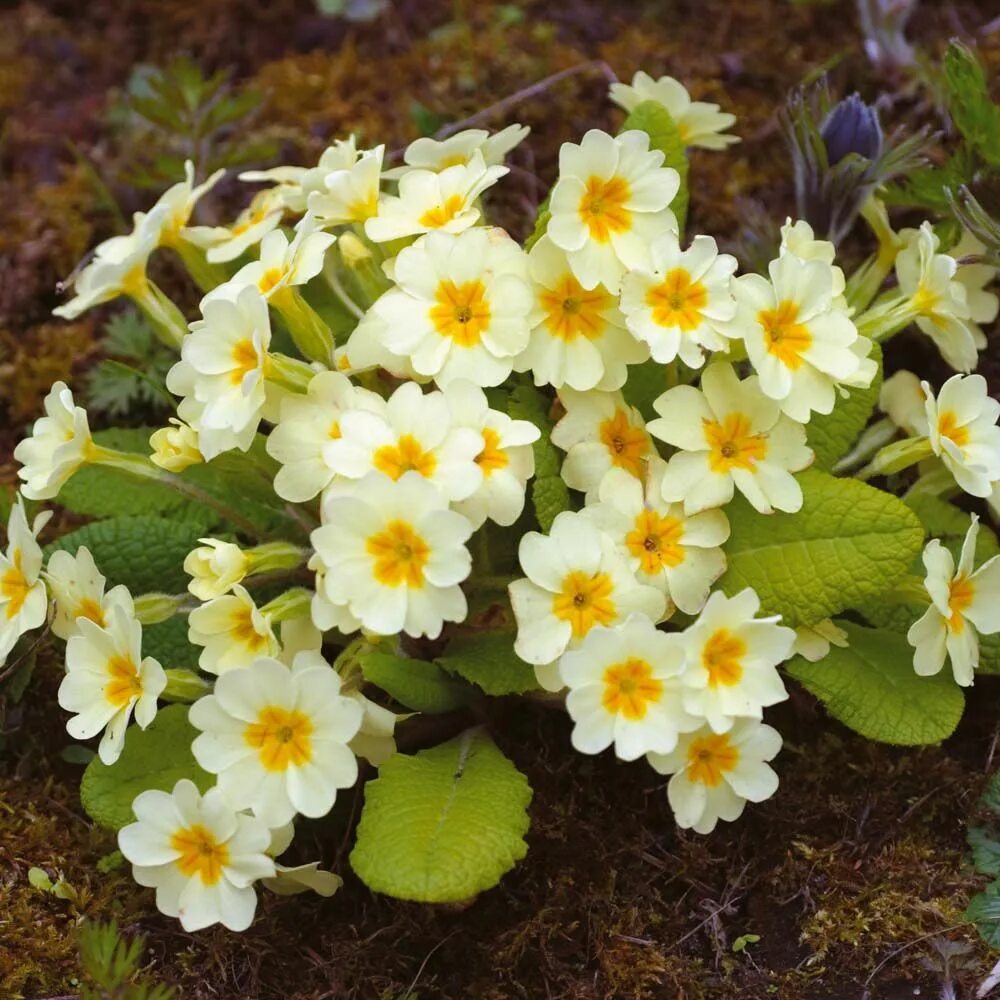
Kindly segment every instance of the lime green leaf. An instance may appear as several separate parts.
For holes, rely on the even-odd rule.
[[[117,517],[91,523],[64,535],[45,548],[47,553],[60,549],[75,553],[80,546],[86,546],[91,552],[100,571],[108,578],[109,584],[125,584],[134,594],[156,591],[179,592],[186,588],[188,578],[183,571],[183,559],[195,547],[202,532],[198,523],[178,522],[159,517],[142,515]]]
[[[481,729],[473,729],[447,743],[410,756],[396,754],[380,767],[379,777],[366,785],[365,803],[350,860],[353,870],[371,890],[403,899],[431,903],[464,901],[491,887],[527,853],[523,838],[530,824],[527,809],[532,793],[527,781]]]
[[[1000,882],[994,882],[983,892],[978,893],[972,897],[964,914],[965,919],[975,924],[982,939],[992,948],[1000,948]]]
[[[677,218],[681,239],[683,238],[689,199],[688,182],[688,162],[683,141],[676,125],[666,108],[656,101],[643,101],[633,109],[623,124],[622,131],[635,129],[648,133],[650,140],[650,148],[662,151],[665,155],[664,165],[675,169],[680,176],[680,189],[669,206]]]
[[[175,705],[161,708],[153,722],[145,731],[134,725],[127,730],[122,755],[113,765],[105,765],[96,756],[84,771],[80,792],[82,805],[89,816],[101,826],[117,830],[133,821],[132,803],[137,795],[148,789],[172,790],[177,781],[188,777],[204,792],[215,783],[215,777],[201,769],[191,751],[191,743],[199,732],[188,722],[188,706]]]
[[[823,660],[813,664],[798,656],[786,665],[787,672],[820,700],[834,718],[869,739],[896,745],[912,746],[941,742],[953,733],[964,710],[964,695],[947,671],[928,677],[917,676],[912,667],[913,651],[903,636],[888,630],[871,629],[844,621],[838,621],[848,635],[849,647],[833,647]]]
[[[524,243],[524,247],[525,251],[529,251],[541,238],[545,234],[551,215],[549,207],[549,197],[547,197],[539,206],[537,211],[535,224],[532,232]]]
[[[531,491],[532,501],[538,522],[543,532],[549,532],[555,517],[561,512],[570,508],[569,490],[563,480],[557,476],[549,476],[535,479]]]
[[[482,632],[466,636],[457,637],[450,642],[444,655],[437,658],[436,662],[447,671],[475,684],[489,695],[498,696],[523,693],[538,688],[533,667],[520,659],[513,651],[513,632]]]
[[[944,62],[945,79],[948,91],[948,107],[955,125],[967,141],[985,161],[995,166],[1000,166],[1000,107],[991,100],[988,82],[982,65],[972,50],[957,41],[952,41],[946,54]]]
[[[474,694],[474,689],[463,682],[455,679],[433,662],[409,658],[386,652],[367,651],[358,656],[365,680],[376,685],[405,707],[411,710],[431,714],[439,714],[458,708],[467,703]]]
[[[882,382],[882,349],[875,343],[870,356],[878,362],[878,372],[870,387],[849,389],[850,395],[846,398],[839,397],[831,414],[813,414],[807,426],[808,443],[815,453],[815,468],[829,471],[839,459],[845,455],[856,441],[871,417],[877,402]]]
[[[809,470],[799,477],[805,500],[799,513],[761,516],[740,496],[725,509],[731,525],[731,536],[725,548],[729,566],[719,585],[729,595],[752,586],[760,596],[764,613],[782,615],[785,623],[792,627],[813,624],[849,608],[865,608],[868,602],[890,589],[906,574],[922,543],[922,529],[915,514],[896,497],[854,480],[838,479],[819,471]]]

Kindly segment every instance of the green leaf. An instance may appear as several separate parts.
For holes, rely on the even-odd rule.
[[[988,785],[981,798],[981,805],[995,813],[1000,815],[1000,771],[996,771],[992,776]]]
[[[429,903],[462,902],[495,885],[528,851],[523,838],[529,827],[527,809],[532,793],[526,779],[482,730],[472,729],[445,744],[408,756],[397,753],[381,766],[378,778],[366,784],[365,803],[350,860],[353,870],[371,890],[403,899]]]
[[[513,632],[482,632],[475,634],[457,637],[450,642],[444,654],[435,661],[447,671],[475,684],[489,695],[498,696],[523,693],[538,688],[534,668],[520,659],[513,651]]]
[[[683,140],[674,120],[663,105],[655,101],[643,101],[632,110],[623,123],[622,131],[636,129],[647,133],[650,140],[650,148],[662,151],[665,155],[664,166],[674,168],[680,176],[680,187],[670,206],[677,219],[681,240],[683,236],[689,200],[688,181],[688,161]]]
[[[117,517],[91,523],[64,535],[46,547],[46,553],[61,549],[73,553],[84,544],[91,552],[100,571],[108,578],[109,584],[125,584],[133,594],[156,591],[176,593],[185,590],[188,579],[183,570],[184,557],[196,546],[203,529],[196,523],[175,521],[160,517],[142,515]]]
[[[895,745],[910,746],[938,743],[953,734],[964,709],[964,695],[948,672],[921,678],[912,669],[912,649],[903,636],[889,630],[871,629],[844,621],[838,621],[848,635],[849,647],[833,647],[825,658],[813,664],[798,656],[785,665],[787,672],[822,702],[832,716],[856,732],[872,740]]]
[[[629,367],[626,383],[622,388],[623,397],[628,404],[639,410],[644,419],[651,420],[657,416],[653,404],[658,397],[668,390],[667,373],[668,367],[652,359]]]
[[[845,455],[856,441],[870,419],[877,402],[882,382],[882,354],[880,346],[875,342],[871,355],[878,363],[878,372],[870,387],[851,389],[848,398],[839,398],[830,414],[813,414],[807,426],[808,443],[815,453],[815,468],[829,471],[839,459]]]
[[[450,711],[465,705],[474,694],[474,690],[464,682],[455,680],[439,666],[432,662],[399,656],[392,653],[373,651],[363,653],[358,658],[366,681],[376,685],[408,709],[429,714],[438,714]]]
[[[983,892],[978,893],[972,897],[964,914],[965,919],[975,924],[982,939],[992,948],[1000,948],[1000,882],[994,882]]]
[[[570,508],[570,498],[567,486],[559,476],[550,476],[534,479],[531,490],[532,502],[539,525],[544,533],[549,531],[556,516],[561,512]]]
[[[532,232],[528,237],[524,244],[525,251],[530,251],[533,246],[539,241],[546,231],[551,217],[551,213],[549,207],[549,196],[540,204],[537,210],[535,225]]]
[[[969,827],[967,831],[967,840],[972,851],[975,868],[981,873],[995,876],[1000,875],[1000,842],[992,831],[984,827]]]
[[[188,620],[186,615],[177,615],[160,623],[144,626],[142,648],[143,655],[153,657],[166,668],[182,668],[197,669],[201,647],[194,646],[188,640]]]
[[[725,550],[729,566],[719,585],[730,596],[747,587],[755,588],[766,614],[782,614],[784,623],[792,627],[813,624],[849,608],[865,609],[868,602],[889,590],[905,575],[922,546],[923,533],[916,515],[896,497],[854,480],[837,479],[821,471],[809,470],[798,477],[804,493],[804,505],[798,513],[761,516],[740,496],[726,508],[732,531]]]
[[[991,100],[988,83],[982,66],[975,54],[960,42],[952,41],[946,54],[944,62],[944,73],[948,91],[949,111],[956,126],[966,140],[986,162],[994,166],[1000,166],[1000,107]]]
[[[151,725],[144,731],[133,725],[127,731],[121,756],[113,765],[105,765],[96,756],[85,769],[80,790],[82,805],[89,816],[100,825],[115,830],[119,829],[133,821],[132,803],[138,794],[149,789],[172,790],[177,781],[188,777],[204,792],[215,783],[215,777],[201,769],[191,751],[191,743],[199,732],[188,722],[188,706],[175,705],[161,708]]]

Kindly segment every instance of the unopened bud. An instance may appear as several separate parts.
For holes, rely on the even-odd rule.
[[[826,148],[829,165],[833,167],[852,152],[870,161],[876,160],[882,152],[883,136],[877,112],[874,107],[866,104],[855,92],[835,105],[821,125],[820,133]]]

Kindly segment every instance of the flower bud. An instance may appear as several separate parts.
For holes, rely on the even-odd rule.
[[[855,92],[834,106],[821,125],[820,133],[826,148],[830,166],[834,166],[852,152],[870,161],[876,160],[882,151],[883,135],[877,112],[873,106],[865,104]]]
[[[189,553],[184,561],[184,570],[192,578],[188,586],[189,591],[204,602],[223,596],[244,579],[249,569],[250,562],[246,554],[235,544],[210,538],[202,538],[202,545]]]
[[[172,473],[179,473],[190,466],[202,463],[204,459],[198,447],[198,434],[192,427],[175,418],[171,418],[170,423],[175,426],[164,427],[154,432],[149,439],[152,452],[150,459],[154,464]]]

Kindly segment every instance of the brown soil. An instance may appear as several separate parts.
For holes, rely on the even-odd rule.
[[[535,788],[528,858],[495,889],[463,908],[417,906],[371,895],[345,864],[350,798],[329,823],[311,825],[300,837],[303,856],[322,858],[345,876],[346,886],[333,900],[264,898],[254,927],[242,936],[217,929],[191,937],[162,917],[121,867],[101,874],[94,865],[114,849],[113,837],[91,827],[77,805],[79,770],[58,756],[68,741],[55,700],[59,664],[48,654],[23,703],[0,702],[0,998],[74,997],[79,990],[73,928],[80,919],[117,917],[130,933],[145,933],[150,972],[191,998],[483,998],[605,998],[838,1000],[942,995],[945,981],[969,991],[994,962],[960,914],[981,881],[969,868],[963,828],[994,759],[996,682],[977,685],[959,734],[942,747],[905,751],[869,744],[834,725],[801,693],[773,716],[787,743],[778,763],[783,786],[777,796],[706,839],[676,831],[660,777],[644,766],[572,754],[565,717],[543,708],[499,703],[489,723],[494,735]],[[254,128],[279,139],[288,162],[307,162],[333,136],[352,130],[397,149],[418,134],[409,109],[415,101],[445,121],[460,119],[521,87],[589,59],[603,59],[622,78],[640,67],[681,77],[694,93],[736,111],[743,142],[730,154],[697,153],[692,160],[692,229],[734,240],[745,234],[753,205],[780,219],[794,211],[786,161],[773,113],[788,89],[828,66],[836,89],[872,97],[898,82],[874,78],[860,48],[852,4],[774,0],[620,3],[598,0],[511,4],[400,0],[378,25],[363,28],[320,18],[306,0],[136,0],[79,5],[53,1],[10,6],[0,13],[0,478],[11,482],[10,448],[53,378],[77,378],[91,360],[99,316],[69,325],[50,319],[58,283],[93,242],[115,232],[114,215],[92,176],[97,171],[126,215],[150,198],[124,181],[136,152],[106,114],[134,65],[188,51],[208,69],[227,68],[264,89],[269,101]],[[521,218],[553,178],[557,146],[593,125],[613,128],[621,116],[603,101],[604,81],[596,72],[571,77],[494,124],[518,119],[534,127],[530,147],[514,163],[542,178],[512,177],[496,212]],[[985,1],[922,5],[910,35],[934,56],[955,33],[974,33],[995,11]],[[31,865],[61,874],[78,892],[74,904],[40,894],[25,879]],[[904,90],[889,116],[922,113]],[[1000,62],[997,34],[979,40],[993,64]],[[219,211],[235,204],[237,184],[220,190]],[[947,942],[967,945],[968,952],[946,962]]]

